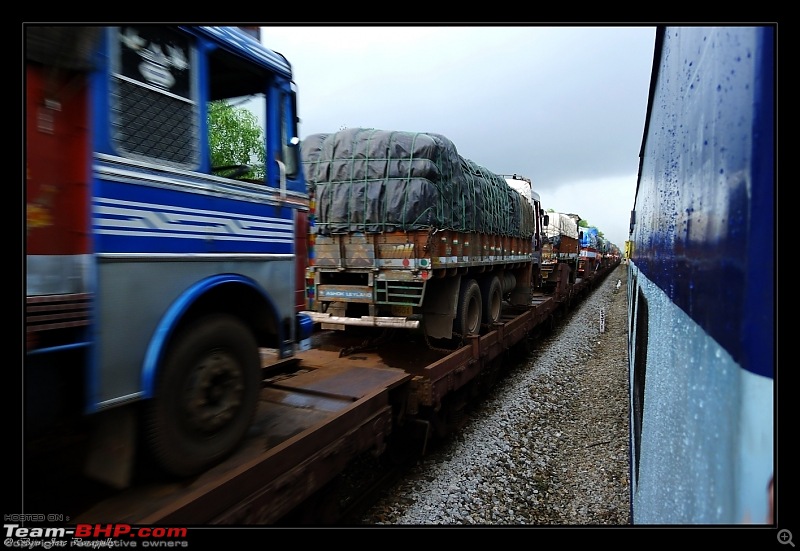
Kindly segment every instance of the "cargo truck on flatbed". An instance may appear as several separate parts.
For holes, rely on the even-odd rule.
[[[557,291],[567,285],[575,282],[578,274],[577,268],[580,256],[581,232],[578,224],[581,219],[579,215],[554,212],[550,212],[543,231],[544,237],[542,248],[542,286],[545,291],[550,292]]]
[[[260,347],[275,348],[283,359],[294,355],[300,321],[297,292],[305,266],[304,244],[308,199],[299,160],[295,86],[289,61],[237,27],[134,25],[114,27],[27,26],[25,30],[26,291],[25,442],[28,449],[46,445],[71,425],[90,425],[92,445],[84,464],[96,480],[122,487],[129,485],[141,456],[150,455],[159,468],[175,476],[192,476],[216,464],[235,451],[249,429],[261,389]],[[252,165],[217,164],[215,155],[224,124],[213,113],[240,105],[258,122],[252,129],[254,146],[266,159],[241,151]]]
[[[448,339],[478,334],[499,321],[503,303],[527,307],[538,278],[544,212],[536,194],[521,195],[502,177],[459,155],[454,143],[440,134],[353,128],[329,134],[312,134],[301,143],[304,170],[316,204],[314,262],[310,269],[313,285],[314,308],[308,314],[324,328],[342,329],[348,325],[421,329],[428,337]],[[518,180],[530,187],[530,180]]]

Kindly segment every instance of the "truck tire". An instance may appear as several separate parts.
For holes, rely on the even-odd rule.
[[[461,282],[457,307],[457,312],[454,324],[454,331],[463,337],[479,334],[482,317],[482,303],[480,289],[478,283],[473,279],[466,279]]]
[[[483,322],[491,326],[495,323],[500,321],[502,308],[502,287],[499,279],[496,275],[487,277],[483,280],[481,285],[482,307],[482,312]]]
[[[169,345],[160,374],[155,396],[146,406],[146,437],[154,459],[166,473],[181,477],[199,474],[228,456],[240,443],[250,426],[256,409],[260,387],[261,364],[258,346],[250,330],[240,321],[230,315],[216,314],[199,319],[183,329]]]

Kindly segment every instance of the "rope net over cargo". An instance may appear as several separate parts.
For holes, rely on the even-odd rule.
[[[529,238],[534,234],[534,215],[532,206],[500,176],[459,155],[455,146],[450,140],[440,134],[352,128],[328,134],[312,134],[301,143],[304,173],[317,201],[317,232],[323,235],[357,232],[372,233],[429,229],[450,230]]]

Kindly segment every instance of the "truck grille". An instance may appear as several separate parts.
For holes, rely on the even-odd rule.
[[[386,304],[412,306],[420,306],[423,298],[424,282],[408,281],[375,280],[375,286],[376,302],[379,304]]]

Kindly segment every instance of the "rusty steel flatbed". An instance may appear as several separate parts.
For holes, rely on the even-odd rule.
[[[188,525],[227,524],[254,525],[275,524],[341,473],[359,455],[370,450],[378,456],[384,452],[398,414],[412,420],[417,414],[444,411],[445,402],[470,387],[484,371],[500,366],[510,349],[522,344],[539,328],[569,307],[570,300],[591,288],[590,280],[578,280],[566,296],[533,294],[529,308],[506,308],[500,321],[479,336],[471,337],[453,349],[433,347],[420,333],[393,329],[351,328],[346,331],[318,331],[313,334],[310,347],[290,359],[278,360],[275,351],[262,350],[264,381],[255,421],[242,447],[232,457],[198,477],[182,482],[150,482],[105,499],[73,518],[77,523],[183,524]]]
[[[369,359],[370,368],[362,365],[368,359],[339,358],[339,351],[314,349],[300,353],[302,369],[265,382],[254,424],[243,448],[226,461],[198,477],[184,483],[152,483],[120,494],[97,504],[74,520],[78,522],[121,522],[135,524],[181,523],[186,524],[268,524],[277,520],[340,472],[354,456],[373,447],[380,447],[391,428],[392,421],[388,393],[394,387],[408,380],[412,376],[401,369],[377,366]],[[269,369],[270,357],[269,352],[265,355],[265,369]]]

